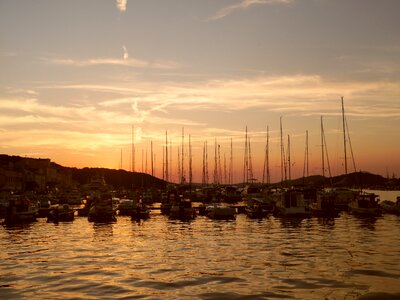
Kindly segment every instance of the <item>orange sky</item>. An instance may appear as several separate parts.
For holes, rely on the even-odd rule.
[[[364,0],[362,8],[356,0],[340,1],[261,0],[185,1],[101,1],[94,0],[57,2],[45,0],[35,2],[6,0],[0,2],[0,151],[5,154],[47,158],[66,166],[119,168],[122,160],[124,170],[131,170],[131,127],[135,127],[136,169],[142,171],[142,152],[148,156],[147,170],[150,174],[150,142],[154,142],[155,176],[162,177],[163,148],[166,130],[172,145],[173,179],[177,180],[178,149],[181,145],[181,129],[185,127],[185,170],[189,169],[188,138],[191,134],[194,181],[200,181],[202,173],[202,150],[204,142],[208,142],[208,160],[210,181],[213,175],[215,138],[220,146],[222,173],[229,168],[231,138],[233,142],[234,181],[243,180],[244,136],[247,125],[251,144],[253,172],[258,180],[262,181],[267,125],[270,130],[270,168],[272,181],[280,180],[280,138],[279,121],[282,116],[284,143],[287,150],[287,135],[291,137],[292,178],[300,177],[303,173],[306,129],[309,133],[310,175],[322,174],[320,120],[323,115],[327,148],[332,175],[344,173],[341,99],[343,95],[356,169],[384,175],[400,175],[400,45],[399,18],[400,2]],[[354,171],[349,148],[348,171]]]

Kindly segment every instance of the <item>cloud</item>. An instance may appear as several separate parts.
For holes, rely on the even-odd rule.
[[[297,120],[301,118],[316,120],[321,115],[336,117],[340,116],[340,97],[344,95],[346,103],[346,115],[352,119],[372,121],[382,119],[395,121],[400,119],[400,108],[397,96],[400,92],[399,82],[375,81],[368,82],[330,81],[318,75],[299,75],[291,76],[265,76],[237,79],[224,79],[190,83],[172,82],[136,82],[133,86],[128,83],[119,82],[95,85],[84,84],[78,85],[52,85],[34,89],[41,92],[37,95],[19,95],[11,94],[7,97],[0,97],[0,128],[7,131],[14,132],[36,130],[46,136],[48,127],[60,135],[54,138],[59,142],[61,136],[68,137],[63,132],[77,132],[76,140],[67,142],[77,144],[83,141],[78,137],[85,136],[86,142],[92,140],[94,145],[105,143],[116,148],[124,137],[129,140],[127,132],[132,124],[143,129],[144,136],[161,141],[164,130],[169,129],[173,138],[173,131],[184,126],[193,134],[193,141],[197,136],[207,138],[217,137],[223,141],[225,136],[240,138],[242,132],[237,130],[237,124],[262,123],[282,115],[289,120]],[[49,95],[66,94],[64,90],[72,89],[87,96],[84,100],[74,99],[72,103],[65,101],[57,105],[52,101],[44,102],[40,99],[49,93],[48,89],[52,89]],[[260,128],[258,133],[253,132],[254,142],[262,140]]]
[[[127,8],[127,0],[116,0],[116,5],[118,9],[122,12],[125,12]]]
[[[122,59],[108,58],[96,58],[83,60],[67,58],[41,58],[41,60],[51,64],[68,66],[81,67],[85,67],[101,65],[117,65],[121,66],[141,68],[162,69],[176,69],[180,67],[178,63],[170,61],[149,61],[133,58],[129,58],[127,50],[125,46],[123,46],[124,53]]]
[[[332,116],[330,125],[328,117],[326,129],[330,139],[327,143],[333,143],[339,131],[331,123],[340,119],[340,97],[345,96],[346,114],[352,121],[349,127],[361,136],[364,127],[381,126],[379,134],[392,135],[400,118],[400,108],[398,98],[400,87],[399,81],[333,81],[318,75],[298,75],[283,76],[264,76],[191,82],[124,82],[117,81],[96,84],[64,84],[30,87],[22,90],[34,90],[38,93],[14,93],[10,91],[0,96],[0,130],[2,138],[1,149],[5,152],[25,155],[27,150],[49,156],[59,162],[72,153],[78,153],[83,167],[88,165],[87,154],[93,155],[93,166],[110,159],[109,166],[118,167],[121,148],[127,162],[131,139],[131,125],[135,125],[137,149],[143,149],[151,139],[158,148],[157,161],[161,162],[161,145],[165,140],[165,129],[175,148],[181,141],[180,130],[183,125],[192,138],[193,149],[200,150],[193,155],[194,160],[200,161],[203,142],[208,139],[210,152],[216,136],[223,149],[228,149],[231,137],[235,145],[235,156],[242,153],[244,126],[249,125],[254,157],[263,153],[266,123],[271,125],[271,140],[278,142],[277,120],[284,115],[286,133],[291,133],[293,149],[303,149],[304,139],[304,129],[314,130],[314,144],[318,143],[318,121],[320,115]],[[68,99],[63,95],[85,94],[85,99]],[[71,159],[75,165],[78,159]],[[113,159],[118,161],[113,166]],[[58,97],[61,101],[56,104]]]
[[[143,82],[136,82],[134,86],[120,83],[112,83],[101,85],[93,85],[81,84],[46,86],[41,88],[60,89],[72,89],[83,91],[91,97],[99,99],[102,94],[109,97],[96,104],[105,109],[128,109],[142,120],[147,120],[156,113],[163,116],[164,120],[171,113],[170,119],[174,118],[173,112],[196,112],[196,117],[203,113],[221,111],[225,113],[238,113],[244,110],[252,110],[309,116],[325,114],[330,114],[334,115],[339,113],[337,101],[343,96],[350,99],[357,109],[348,110],[349,115],[374,117],[400,117],[400,111],[396,97],[400,91],[400,85],[395,81],[367,81],[363,82],[351,81],[329,81],[318,75],[300,75],[289,76],[266,76],[238,79],[225,79],[191,83],[169,82],[159,82],[155,83]],[[378,98],[380,106],[376,108]]]
[[[122,46],[123,51],[124,53],[123,54],[123,58],[124,60],[128,60],[129,57],[127,49],[125,46]]]
[[[262,5],[283,4],[287,4],[293,1],[294,0],[242,0],[239,3],[227,6],[219,10],[219,11],[209,18],[209,20],[215,20],[223,18],[239,10],[243,10],[255,5]]]

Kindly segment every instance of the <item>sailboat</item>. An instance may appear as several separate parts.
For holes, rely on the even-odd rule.
[[[278,192],[276,192],[273,196],[275,203],[274,215],[284,217],[299,217],[299,218],[311,216],[311,212],[309,206],[309,200],[307,196],[303,190],[290,188],[290,189],[285,188]],[[283,178],[284,178],[287,183],[286,170],[287,166],[289,166],[289,180],[290,178],[290,140],[288,137],[288,162],[286,162],[283,141],[282,118],[280,118],[281,148],[281,181],[283,185]]]
[[[339,210],[348,210],[350,202],[354,200],[362,191],[356,191],[346,188],[342,188],[340,189],[336,189],[332,191],[335,193],[335,208]],[[349,139],[348,140],[351,152],[354,170],[356,173],[356,169],[354,157],[351,145],[346,118],[345,119],[344,100],[341,96],[341,101],[342,123],[343,136],[344,158],[344,170],[346,175],[348,174],[347,157],[347,145],[346,132]]]
[[[315,191],[310,204],[310,209],[313,215],[318,217],[322,217],[331,218],[339,216],[339,210],[335,208],[335,202],[336,194],[330,190],[323,190]],[[322,153],[321,151],[322,157],[322,175],[325,179],[325,155],[327,160],[329,175],[331,179],[331,173],[328,154],[325,136],[322,115],[321,117],[321,141]]]

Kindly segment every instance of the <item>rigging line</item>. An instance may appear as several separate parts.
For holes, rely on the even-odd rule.
[[[355,161],[354,157],[353,150],[350,137],[348,125],[347,120],[347,118],[345,118],[346,128],[348,139],[348,145],[349,143],[351,153],[352,159],[354,170],[354,172],[357,172]]]
[[[328,167],[329,176],[331,181],[331,186],[332,184],[332,179],[331,170],[330,166],[328,153],[326,141],[325,134],[323,135],[323,139],[325,147],[326,156]]]

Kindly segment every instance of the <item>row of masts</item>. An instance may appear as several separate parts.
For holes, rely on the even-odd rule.
[[[212,183],[217,185],[222,184],[233,184],[234,180],[233,171],[233,139],[230,140],[230,156],[228,168],[227,169],[226,155],[224,151],[223,158],[223,166],[221,162],[221,147],[215,137],[214,152],[214,166],[212,182],[210,182],[208,160],[208,144],[206,140],[203,144],[202,159],[202,175],[201,180],[204,185]],[[193,183],[192,156],[191,135],[189,135],[188,162],[189,167],[188,174],[188,179],[186,178],[185,161],[185,139],[184,128],[182,128],[182,134],[181,147],[178,147],[177,159],[178,183]],[[280,117],[280,155],[281,183],[291,181],[291,168],[292,164],[291,160],[290,135],[287,135],[287,150],[285,147],[283,133],[282,117]],[[257,180],[254,178],[251,151],[251,143],[248,134],[248,130],[246,125],[245,134],[244,156],[243,167],[243,183],[251,184]],[[172,182],[172,140],[168,140],[168,133],[166,130],[165,135],[165,144],[163,147],[162,179],[168,182]],[[355,162],[346,118],[344,112],[343,96],[341,99],[342,109],[342,121],[344,152],[344,172],[348,175],[347,156],[347,143],[350,147],[354,170],[356,171]],[[332,177],[328,154],[328,149],[326,141],[322,115],[320,119],[321,125],[321,148],[322,176],[325,178],[326,164],[330,179]],[[269,126],[267,126],[266,142],[265,149],[264,162],[262,174],[262,184],[271,184],[270,163]],[[303,171],[303,178],[309,177],[309,141],[308,130],[306,130],[305,139],[305,149]],[[135,173],[135,133],[134,126],[132,126],[131,157],[131,171]],[[151,157],[151,176],[155,175],[155,165],[156,157],[153,153],[153,143],[152,140],[150,145]],[[144,160],[144,153],[142,148],[142,172],[148,173],[147,167],[148,163],[147,154],[147,149]],[[121,170],[122,168],[122,148],[121,150]],[[146,168],[143,167],[144,161]]]

